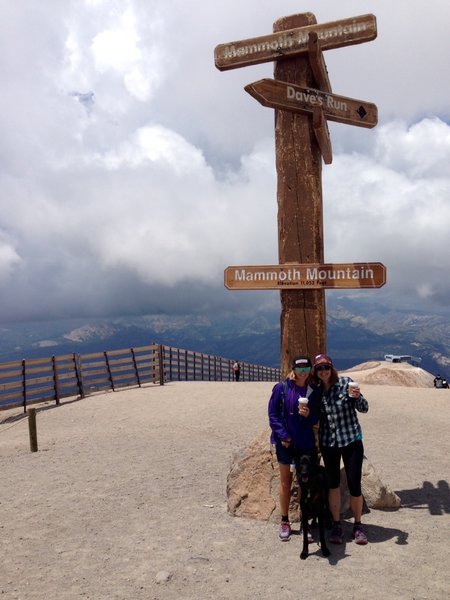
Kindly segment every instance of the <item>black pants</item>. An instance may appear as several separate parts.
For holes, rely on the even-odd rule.
[[[321,447],[321,451],[324,462],[327,477],[327,481],[330,488],[338,488],[340,485],[340,461],[342,456],[346,475],[349,491],[352,496],[357,497],[361,495],[361,488],[362,466],[364,454],[364,450],[362,441],[356,441],[344,447]]]

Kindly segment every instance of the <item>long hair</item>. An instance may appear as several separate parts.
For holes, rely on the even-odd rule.
[[[319,387],[323,387],[323,382],[318,378],[316,373],[315,371],[315,367],[313,367],[310,377],[311,381],[312,384]],[[331,366],[331,375],[329,380],[330,382],[330,387],[331,387],[337,383],[339,379],[339,375],[334,366]],[[319,364],[320,365],[316,365],[316,367],[321,365]]]

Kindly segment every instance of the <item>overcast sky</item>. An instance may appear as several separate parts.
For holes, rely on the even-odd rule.
[[[67,316],[230,310],[243,301],[257,306],[278,301],[278,292],[230,292],[223,289],[223,270],[229,265],[277,264],[276,185],[274,154],[273,110],[261,106],[242,89],[246,84],[274,74],[272,63],[222,72],[214,67],[214,47],[221,43],[267,34],[278,17],[309,11],[315,14],[319,23],[370,13],[377,15],[377,40],[324,53],[334,93],[376,103],[380,123],[372,130],[330,123],[334,162],[323,166],[325,257],[328,262],[383,262],[388,268],[388,284],[382,289],[365,292],[434,310],[447,305],[450,292],[450,40],[450,3],[446,0],[431,0],[426,5],[408,0],[308,0],[255,0],[219,2],[200,0],[4,0],[0,2],[0,71],[3,83],[0,98],[0,254],[1,320],[6,321]]]

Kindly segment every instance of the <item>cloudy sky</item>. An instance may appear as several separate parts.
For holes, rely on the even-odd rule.
[[[3,0],[0,4],[0,71],[3,83],[0,98],[0,258],[1,318],[4,322],[39,318],[164,312],[227,311],[247,302],[257,307],[278,300],[278,292],[230,292],[223,289],[223,270],[229,265],[260,265],[277,263],[276,182],[272,109],[262,107],[242,89],[246,84],[274,74],[272,63],[223,72],[214,67],[214,49],[217,44],[271,33],[273,22],[281,16],[311,11],[320,23],[370,13],[377,16],[378,36],[375,41],[324,53],[334,93],[374,102],[379,110],[379,125],[371,130],[331,123],[334,163],[323,167],[325,257],[328,262],[382,261],[388,268],[388,284],[382,289],[365,292],[434,310],[445,308],[450,291],[450,50],[450,3],[446,0],[431,0],[426,6],[409,0],[308,0],[206,2],[202,0]]]

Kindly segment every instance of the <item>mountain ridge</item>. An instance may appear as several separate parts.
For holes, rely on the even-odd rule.
[[[252,363],[278,367],[280,360],[280,312],[274,308],[252,314],[194,315],[164,315],[120,316],[114,318],[72,319],[0,325],[0,362],[27,358],[45,357],[54,354],[85,353],[134,347],[156,343]],[[385,354],[406,354],[421,358],[421,367],[432,373],[441,373],[444,377],[450,369],[450,322],[446,316],[383,306],[341,298],[327,303],[327,348],[341,370],[363,362],[383,359]]]

